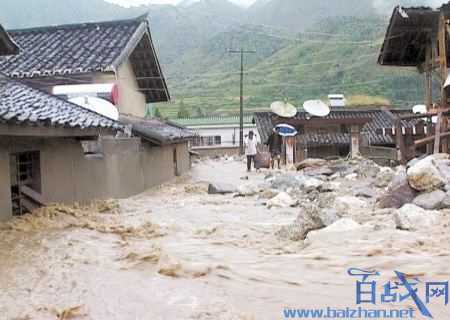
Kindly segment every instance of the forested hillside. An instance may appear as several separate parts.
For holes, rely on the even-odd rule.
[[[383,68],[375,64],[392,8],[399,1],[383,0],[318,0],[314,1],[292,0],[260,0],[248,9],[241,8],[225,0],[201,0],[179,6],[154,5],[126,8],[99,0],[1,0],[0,21],[8,28],[17,28],[86,21],[121,19],[148,14],[153,36],[173,100],[171,104],[157,106],[163,115],[175,117],[181,106],[187,114],[227,114],[237,112],[239,105],[239,55],[231,54],[227,50],[243,48],[257,51],[245,56],[245,102],[247,110],[266,109],[273,100],[286,98],[300,106],[305,99],[325,97],[330,93],[345,93],[353,103],[374,103],[411,104],[422,100],[423,90],[422,77],[413,70],[401,70],[394,68]],[[407,5],[427,4],[422,1],[404,0],[400,4]]]

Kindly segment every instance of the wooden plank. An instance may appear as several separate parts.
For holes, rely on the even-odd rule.
[[[36,191],[25,185],[22,185],[20,189],[21,189],[21,193],[23,194],[41,206],[45,206],[46,204],[46,202],[41,194]]]

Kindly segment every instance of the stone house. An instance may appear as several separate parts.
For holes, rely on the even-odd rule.
[[[10,31],[10,38],[2,28],[0,35],[0,51],[8,56],[0,57],[0,179],[0,219],[5,219],[28,212],[39,206],[54,202],[87,202],[95,199],[124,198],[165,182],[188,171],[190,167],[188,143],[192,135],[189,130],[166,121],[142,119],[146,103],[169,101],[170,97],[152,42],[147,20],[143,17],[136,19],[108,22],[46,27]],[[113,83],[116,90],[116,105],[121,115],[118,122],[51,94],[52,88],[57,85],[92,84],[97,83]]]

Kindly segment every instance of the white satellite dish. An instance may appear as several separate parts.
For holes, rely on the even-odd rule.
[[[287,118],[291,118],[295,116],[297,113],[297,108],[291,104],[286,102],[280,101],[276,101],[271,104],[271,111],[281,117]]]
[[[82,107],[100,114],[113,120],[119,120],[119,113],[117,108],[113,104],[106,100],[101,98],[84,96],[85,97],[78,97],[70,99],[69,101]]]
[[[415,105],[413,108],[413,113],[416,114],[426,114],[428,112],[427,107],[426,105]]]
[[[304,102],[303,106],[305,110],[306,111],[313,116],[322,117],[329,115],[330,111],[331,111],[329,106],[322,101],[320,100],[309,100],[305,102]]]

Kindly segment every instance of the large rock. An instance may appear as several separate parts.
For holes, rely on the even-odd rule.
[[[247,184],[243,184],[238,187],[238,194],[241,196],[253,196],[259,193],[262,189],[260,186],[253,183],[245,183]]]
[[[210,183],[208,187],[208,194],[217,194],[221,195],[234,193],[237,192],[237,188],[234,186],[230,184],[220,183]]]
[[[429,192],[443,188],[448,183],[450,176],[450,163],[448,154],[435,154],[437,155],[432,155],[414,163],[412,165],[407,171],[408,181],[412,188],[422,192],[424,191]]]
[[[332,224],[325,228],[318,230],[309,232],[307,236],[307,241],[315,241],[321,239],[325,239],[329,238],[331,234],[340,235],[347,233],[351,231],[358,230],[362,228],[362,226],[353,220],[349,218],[343,218],[336,221]]]
[[[368,186],[364,186],[362,187],[358,187],[354,190],[354,194],[356,197],[371,198],[375,198],[376,196],[376,191],[372,188]]]
[[[310,177],[305,177],[301,183],[301,188],[305,190],[303,191],[309,192],[320,189],[323,186],[324,182],[318,179]]]
[[[302,170],[306,168],[317,167],[325,166],[327,163],[327,161],[323,159],[317,159],[309,158],[311,159],[306,159],[296,165],[296,167],[298,171]]]
[[[441,204],[441,208],[444,209],[450,209],[450,192],[447,192],[446,195]]]
[[[335,172],[335,171],[328,167],[322,166],[324,167],[315,167],[305,168],[303,171],[304,174],[308,176],[332,176]]]
[[[420,230],[424,230],[437,224],[438,220],[437,215],[435,211],[427,211],[413,204],[406,204],[401,208],[396,211],[394,215],[395,222],[398,229],[412,231]]]
[[[340,212],[351,212],[355,210],[363,209],[363,208],[367,207],[367,203],[364,201],[356,197],[350,196],[344,196],[336,198],[334,205],[334,209],[335,208]]]
[[[283,175],[277,176],[268,180],[271,188],[286,192],[286,191],[294,189],[302,189],[307,192],[319,189],[324,183],[323,181],[318,179],[300,174],[287,174]]]
[[[409,185],[405,167],[401,169],[397,171],[397,175],[394,177],[389,186],[388,189],[384,195],[378,199],[378,208],[401,208],[404,204],[410,203],[414,200],[418,193],[418,192]]]
[[[440,209],[442,206],[443,202],[446,197],[446,193],[440,190],[436,190],[431,192],[422,194],[418,196],[414,199],[413,204],[414,204],[424,209],[431,210]]]
[[[268,201],[267,202],[267,206],[269,209],[274,208],[287,208],[296,205],[297,201],[293,199],[290,195],[284,192],[281,192],[276,196]]]
[[[392,169],[388,168],[382,168],[376,177],[375,182],[375,186],[379,187],[380,188],[384,188],[388,186],[395,176],[395,172]]]
[[[283,227],[277,232],[277,236],[294,241],[299,241],[304,240],[309,232],[315,230],[321,229],[325,226],[320,218],[318,214],[319,210],[316,206],[309,206],[302,209],[302,211],[295,220],[293,224]]]

